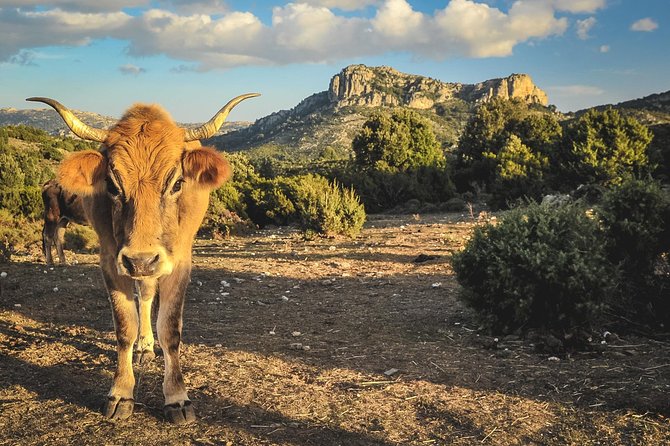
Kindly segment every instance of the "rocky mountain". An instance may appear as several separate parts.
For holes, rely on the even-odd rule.
[[[211,139],[211,143],[225,150],[239,150],[266,145],[274,145],[290,149],[295,154],[308,157],[314,156],[329,147],[341,153],[348,152],[354,136],[368,117],[381,107],[410,107],[431,120],[439,139],[447,145],[454,143],[477,104],[496,98],[517,98],[539,106],[546,106],[548,102],[547,95],[525,74],[513,74],[505,78],[487,80],[477,84],[448,83],[423,76],[402,73],[390,67],[370,67],[363,65],[350,65],[331,78],[328,89],[308,97],[290,110],[282,110],[260,119],[247,128]]]
[[[331,79],[328,94],[329,101],[337,107],[350,106],[404,106],[417,109],[432,109],[438,104],[456,98],[471,103],[484,102],[496,97],[508,99],[519,98],[530,103],[537,103],[546,106],[548,102],[547,95],[533,83],[531,77],[525,74],[513,74],[506,78],[489,80],[473,85],[457,83],[446,83],[428,77],[406,74],[386,66],[373,68],[362,65],[353,65],[347,67]]]
[[[52,108],[34,109],[28,109],[2,108],[0,111],[0,126],[15,125],[25,125],[41,129],[52,135],[69,136],[74,136],[64,123],[60,116]],[[108,128],[115,124],[118,119],[94,113],[73,110],[76,116],[87,124],[99,128]],[[225,122],[218,134],[222,134],[226,132],[239,130],[250,125],[250,122],[242,121]],[[201,124],[195,124],[187,123],[179,125],[189,128],[196,126]]]

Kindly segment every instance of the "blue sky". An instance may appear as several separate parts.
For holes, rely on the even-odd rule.
[[[349,64],[388,65],[407,73],[426,75],[447,82],[474,83],[515,73],[528,73],[562,112],[602,104],[619,102],[670,89],[670,2],[666,0],[297,0],[291,2],[263,0],[51,0],[0,0],[0,107],[33,108],[40,106],[23,101],[30,96],[51,96],[69,107],[119,117],[133,102],[160,102],[179,122],[205,121],[234,95],[259,91],[263,96],[243,103],[231,113],[230,120],[252,120],[293,106],[308,95],[327,89],[330,77]]]

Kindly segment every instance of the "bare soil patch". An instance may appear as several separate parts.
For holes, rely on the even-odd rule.
[[[27,254],[0,269],[7,272],[0,300],[0,445],[134,444],[249,445],[629,445],[670,444],[670,344],[662,337],[651,338],[623,332],[603,343],[595,337],[593,351],[557,356],[538,352],[531,339],[495,338],[479,331],[475,317],[457,299],[458,287],[449,265],[449,253],[461,248],[474,224],[458,214],[428,216],[373,216],[358,239],[319,239],[305,242],[296,230],[281,228],[223,241],[197,240],[185,314],[182,358],[186,382],[200,420],[181,428],[167,424],[162,417],[162,358],[137,369],[136,412],[127,422],[111,423],[98,412],[114,372],[115,344],[111,314],[94,255],[68,253],[76,265],[47,269],[39,254]]]

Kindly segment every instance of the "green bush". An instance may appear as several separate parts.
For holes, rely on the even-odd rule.
[[[447,169],[439,167],[430,167],[426,166],[395,173],[375,170],[363,171],[351,166],[340,169],[335,169],[330,175],[340,183],[355,190],[369,212],[378,212],[388,210],[405,203],[410,200],[417,200],[422,203],[441,203],[447,201],[454,196],[454,187]]]
[[[296,212],[295,199],[295,180],[291,178],[282,177],[278,177],[273,179],[260,179],[255,182],[246,184],[242,192],[246,203],[246,210],[248,215],[254,223],[262,227],[270,224],[275,225],[287,225],[298,221],[298,216]]]
[[[335,182],[329,182],[326,178],[315,175],[307,175],[296,178],[295,188],[296,207],[302,229],[308,233],[313,232],[327,236],[342,235],[353,237],[359,233],[365,221],[366,215],[359,198],[352,188],[342,188]]]
[[[12,215],[8,210],[0,208],[0,263],[9,262],[13,254],[32,245],[39,245],[41,238],[41,225],[37,222],[32,222],[21,216]]]
[[[63,160],[64,156],[62,152],[56,147],[53,145],[44,143],[41,145],[40,152],[42,157],[47,160],[57,161],[58,162]]]
[[[233,183],[227,182],[218,189],[213,192],[210,196],[210,203],[208,213],[208,215],[215,215],[224,210],[232,211],[244,218],[248,218],[246,212],[246,206],[244,202],[244,198],[238,189],[234,185]]]
[[[42,213],[41,186],[45,181],[53,176],[53,172],[50,166],[46,165],[39,152],[32,150],[22,150],[8,146],[0,147],[0,196],[0,207],[15,215],[22,215],[28,217],[37,217]]]
[[[670,249],[670,194],[654,181],[633,179],[613,188],[605,193],[600,209],[601,218],[608,237],[607,247],[610,259],[620,267],[622,276],[620,310],[630,316],[645,319],[649,312],[655,319],[670,320],[670,300],[667,295],[668,277],[656,273],[657,266],[667,259]]]
[[[41,195],[41,187],[27,186],[22,188],[17,187],[9,188],[0,188],[0,209],[4,209],[14,215],[19,215],[32,218],[37,218],[41,216],[43,212],[43,205]]]
[[[65,247],[73,251],[93,253],[97,251],[99,245],[97,236],[95,232],[91,227],[74,224],[70,224],[66,230],[64,235],[65,243]]]
[[[481,316],[491,329],[505,333],[517,330],[540,329],[568,333],[592,323],[602,312],[607,295],[616,284],[616,268],[608,261],[597,221],[586,214],[583,208],[575,204],[550,207],[532,203],[524,208],[517,208],[508,212],[497,225],[488,224],[476,228],[465,249],[453,256],[453,266],[463,290],[462,296]]]
[[[333,235],[337,234],[355,236],[360,230],[365,220],[365,212],[359,198],[352,189],[345,189],[321,176],[311,174],[293,177],[278,177],[271,179],[258,177],[238,185],[246,213],[253,223],[263,227],[269,224],[282,225],[298,223],[305,232],[314,232],[325,235]]]
[[[670,251],[668,228],[670,221],[670,197],[667,192],[662,190],[660,185],[654,181],[634,179],[608,190],[603,197],[600,213],[607,232],[609,241],[608,245],[610,258],[621,265],[628,278],[646,280],[653,274],[655,264],[661,254]]]

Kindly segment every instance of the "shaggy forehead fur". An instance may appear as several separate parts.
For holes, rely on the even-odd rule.
[[[184,136],[184,130],[177,126],[166,111],[156,105],[136,104],[128,110],[119,122],[111,129],[105,142],[110,166],[119,177],[126,193],[132,193],[135,189],[155,186],[160,187],[163,183],[167,174],[174,168],[180,165],[181,158],[185,147]]]

